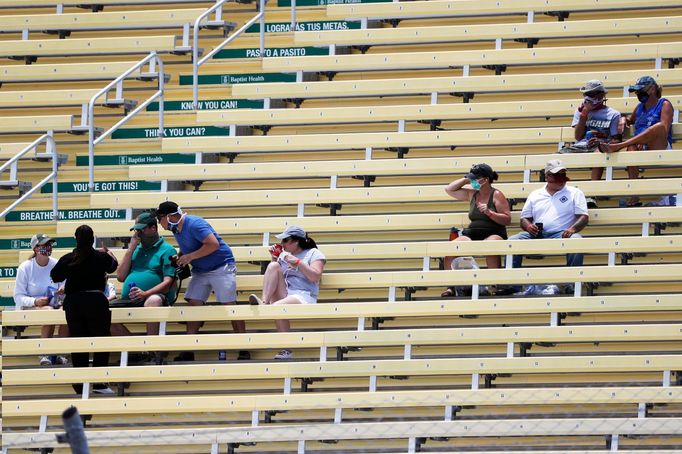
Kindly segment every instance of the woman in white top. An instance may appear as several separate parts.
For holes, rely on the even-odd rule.
[[[275,237],[281,240],[280,247],[274,246],[270,248],[273,261],[269,264],[264,275],[262,300],[255,294],[250,295],[249,300],[250,304],[271,304],[275,305],[292,304],[316,304],[319,291],[319,285],[326,260],[324,254],[318,250],[315,241],[307,235],[301,227],[291,226]],[[278,332],[288,332],[290,328],[289,320],[281,319],[275,321]],[[285,349],[276,354],[275,359],[290,359],[293,355],[290,350]]]
[[[36,234],[31,239],[30,244],[34,254],[18,267],[14,293],[14,300],[17,309],[25,309],[52,310],[59,307],[59,295],[63,294],[63,286],[52,281],[50,273],[58,261],[51,257],[54,240],[46,234]],[[40,365],[61,364],[65,365],[69,362],[64,356],[58,355],[52,359],[47,356],[40,356]],[[41,331],[41,338],[52,338],[54,333],[54,325],[43,325]],[[59,331],[60,337],[68,337],[68,327],[60,324]]]

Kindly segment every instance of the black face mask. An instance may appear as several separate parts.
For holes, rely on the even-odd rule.
[[[645,92],[639,92],[636,94],[638,99],[641,103],[645,103],[649,100],[650,96],[650,95]]]

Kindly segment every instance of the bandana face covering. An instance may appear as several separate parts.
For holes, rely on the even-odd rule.
[[[649,100],[650,96],[650,95],[645,92],[638,92],[637,95],[638,100],[642,103],[646,103]]]
[[[168,216],[179,214],[181,216],[180,217],[177,222],[172,222],[167,218],[168,225],[171,231],[171,232],[176,233],[178,228],[178,226],[181,221],[184,217],[185,213],[180,209],[178,209],[178,211],[174,213],[170,213]]]
[[[50,257],[52,253],[52,247],[50,244],[46,244],[38,247],[38,253],[41,255]]]

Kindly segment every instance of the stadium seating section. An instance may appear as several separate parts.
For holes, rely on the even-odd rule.
[[[199,105],[193,104],[192,49],[205,56],[258,13],[258,1],[228,1],[202,21],[195,36],[194,23],[216,0],[0,0],[0,159],[4,164],[45,133],[55,138],[59,158],[58,195],[59,220],[52,220],[52,181],[6,215],[0,226],[0,301],[2,328],[2,453],[72,451],[54,435],[64,432],[61,414],[72,405],[79,409],[92,453],[455,453],[537,453],[678,452],[682,442],[682,129],[682,6],[678,0],[297,0],[294,29],[289,0],[270,0],[265,8],[265,53],[261,57],[258,22],[246,29],[198,70]],[[12,298],[17,265],[30,257],[29,237],[42,231],[56,238],[55,258],[72,250],[74,229],[86,222],[119,259],[125,254],[134,217],[170,199],[190,213],[205,217],[232,247],[238,266],[238,305],[189,307],[181,296],[172,308],[112,308],[112,322],[125,323],[133,335],[102,338],[40,338],[41,325],[65,325],[64,311],[15,310]],[[581,240],[449,242],[449,228],[468,226],[468,203],[454,201],[442,189],[477,163],[487,162],[500,174],[499,187],[511,201],[511,234],[518,232],[521,207],[531,191],[544,185],[544,163],[557,158],[564,161],[573,184],[596,202]],[[639,104],[627,87],[644,74],[655,78],[674,107],[672,150],[638,152],[556,154],[575,141],[570,121],[583,98],[579,90],[589,79],[601,79],[608,90],[607,104],[626,115]],[[275,235],[292,225],[304,226],[328,258],[317,305],[250,306],[248,296],[260,292]],[[2,173],[0,203],[3,210],[52,171],[51,154],[40,144]],[[38,357],[74,352],[112,352],[108,367],[38,366]],[[559,285],[561,295],[505,295],[495,292],[515,285]],[[445,256],[474,256],[481,269],[443,270]],[[93,154],[94,190],[89,191],[89,138],[99,140]],[[585,253],[584,267],[567,268],[565,253]],[[502,269],[485,269],[485,255],[502,256]],[[89,394],[97,383],[108,383],[116,395]],[[195,351],[195,363],[173,360],[179,351]],[[230,321],[246,320],[247,334],[233,334]],[[204,322],[199,335],[185,335],[187,322]],[[291,348],[295,357],[285,361],[272,359],[281,348]],[[291,332],[276,332],[273,320],[291,320]],[[160,322],[160,336],[145,336],[148,322]],[[590,181],[593,166],[606,168],[602,181]],[[524,268],[511,268],[512,255],[525,255]],[[449,285],[459,286],[458,297],[440,298]],[[640,178],[628,179],[627,167],[640,168]],[[76,396],[70,384],[83,384],[86,392]],[[236,360],[241,350],[249,350],[251,360]],[[164,104],[150,97],[163,88]],[[160,230],[168,242],[177,245],[170,231]],[[625,207],[637,195],[644,206]]]

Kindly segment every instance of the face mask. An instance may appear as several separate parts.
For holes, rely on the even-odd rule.
[[[171,222],[169,218],[168,220],[168,225],[171,231],[171,232],[176,233],[180,222],[181,222],[184,217],[185,213],[180,209],[178,209],[178,211],[174,213],[169,214],[169,216],[172,215],[180,214],[180,217],[177,222]]]
[[[587,96],[583,99],[588,102],[592,104],[601,104],[603,101],[603,99]]]
[[[638,92],[637,95],[638,100],[642,103],[646,103],[649,100],[650,96],[650,95],[645,92]]]
[[[49,245],[38,246],[38,254],[45,256],[51,256],[52,252],[52,247],[53,246]]]
[[[470,179],[470,183],[472,188],[475,190],[480,190],[481,188],[481,186],[477,179]]]

